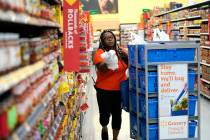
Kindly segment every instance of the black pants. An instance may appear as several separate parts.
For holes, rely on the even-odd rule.
[[[121,126],[122,119],[121,116],[122,111],[121,104],[121,96],[120,91],[109,91],[96,88],[97,94],[97,99],[99,108],[100,118],[100,124],[103,126],[107,126],[109,122],[110,115],[112,115],[112,129],[119,130],[120,130]]]

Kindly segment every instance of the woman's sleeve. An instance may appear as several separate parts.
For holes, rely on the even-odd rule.
[[[104,52],[101,50],[97,50],[94,55],[94,59],[93,60],[95,65],[102,62],[106,62],[105,61],[101,56],[101,54]]]

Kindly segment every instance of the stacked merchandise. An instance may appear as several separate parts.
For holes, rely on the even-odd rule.
[[[209,45],[210,47],[209,41],[210,37],[209,36],[209,14],[210,16],[209,0],[203,2],[188,6],[163,13],[159,12],[161,14],[157,15],[158,11],[162,11],[159,9],[155,8],[152,13],[154,13],[149,23],[154,23],[151,25],[156,25],[154,21],[154,20],[158,20],[159,27],[167,27],[166,24],[170,23],[170,27],[169,32],[166,32],[170,35],[170,39],[174,41],[180,41],[184,40],[195,41],[200,41],[201,47],[201,61],[202,71],[201,88],[202,92],[200,93],[209,99],[210,91],[209,86],[210,88],[209,74],[210,76],[209,70],[208,72],[209,66]],[[166,28],[162,29],[166,31]]]
[[[151,17],[151,13],[149,9],[143,9],[143,22],[145,26],[144,27],[144,33],[145,35],[144,36],[146,40],[151,40],[151,38],[148,38],[152,36],[151,33],[152,35],[152,29],[149,23],[150,17]]]
[[[49,4],[47,0],[33,0],[35,1],[29,0],[21,0],[9,1],[5,1],[1,0],[0,3],[0,19],[4,21],[12,21],[18,23],[33,25],[42,26],[50,26],[59,27],[59,25],[56,21],[56,6],[54,6],[60,4],[60,1],[56,0],[52,0],[52,2],[50,3]],[[53,6],[52,6],[51,4],[53,4]]]
[[[91,34],[90,29],[91,25],[89,12],[81,12],[80,25],[80,72],[90,72],[90,55],[88,51],[90,47],[90,40]]]
[[[57,63],[57,57],[60,55],[58,51],[60,47],[60,42],[58,39],[56,30],[53,29],[44,31],[39,37],[29,38],[20,38],[20,35],[17,33],[1,33],[0,36],[1,47],[0,51],[1,57],[1,66],[0,71],[1,75],[0,79],[1,87],[1,99],[0,103],[1,107],[0,115],[1,121],[0,138],[3,139],[9,137],[12,133],[17,135],[17,137],[22,138],[26,138],[31,136],[28,133],[28,128],[32,129],[36,125],[36,121],[42,117],[38,117],[42,111],[48,111],[48,107],[47,104],[43,104],[42,101],[48,103],[48,96],[52,97],[59,84],[59,71]],[[32,131],[36,133],[36,130]]]
[[[61,4],[60,0],[26,0],[4,1],[0,0],[0,22],[3,33],[0,33],[0,100],[0,139],[19,139],[23,140],[34,139],[38,140],[43,139],[60,139],[63,137],[70,137],[69,134],[71,128],[74,135],[80,137],[81,132],[78,132],[82,118],[80,105],[84,95],[85,91],[86,90],[78,91],[79,87],[85,84],[81,78],[77,78],[78,74],[73,72],[73,78],[69,78],[68,74],[62,73],[61,54],[61,39],[58,38],[58,32],[61,13]],[[73,125],[69,125],[75,117],[78,121],[74,121],[75,127]],[[65,121],[67,117],[69,121]]]
[[[181,8],[166,12],[162,14],[157,15],[157,12],[161,10],[156,8],[155,8],[151,14],[153,15],[151,19],[149,20],[154,20],[159,21],[159,22],[155,24],[153,23],[152,25],[160,24],[158,25],[163,28],[163,30],[167,32],[170,36],[170,39],[173,40],[196,40],[200,40],[201,27],[201,23],[204,21],[206,21],[206,17],[203,16],[209,14],[209,10],[208,1],[206,1],[204,2],[186,7]]]
[[[132,35],[137,35],[138,33],[138,29],[137,24],[121,24],[120,27],[120,45],[123,46],[127,46],[129,42],[132,42]]]
[[[58,115],[58,120],[57,122],[55,121],[50,133],[46,136],[51,139],[80,139],[82,135],[81,128],[82,121],[83,119],[83,115],[81,107],[83,104],[84,98],[86,98],[85,93],[85,86],[84,86],[86,82],[85,79],[86,79],[86,75],[81,76],[81,74],[77,73],[66,73],[64,78],[63,78],[59,88],[59,93],[56,100],[55,101],[57,102],[56,105],[60,105],[64,107],[63,111],[64,110],[62,115]]]
[[[1,26],[4,33],[0,33],[0,52],[1,56],[0,69],[0,112],[0,139],[31,139],[43,136],[45,132],[44,129],[49,127],[51,122],[50,122],[54,115],[50,111],[52,107],[49,99],[52,99],[59,85],[59,72],[57,58],[60,55],[59,50],[61,42],[58,38],[57,33],[58,24],[55,10],[60,2],[51,3],[41,0],[32,1],[28,0],[17,0],[15,1],[0,1],[0,12]],[[27,30],[32,28],[40,29],[40,27],[48,27],[39,32],[38,30],[34,32],[27,32]],[[25,26],[26,31],[23,30]],[[12,31],[14,33],[7,33]]]
[[[209,99],[210,99],[210,67],[210,12],[206,10],[209,14],[204,14],[202,15],[204,19],[201,25],[201,33],[202,31],[201,38],[201,60],[202,74],[201,85],[201,89],[202,93],[200,93]]]
[[[172,117],[176,117],[184,114],[187,118],[185,121],[189,122],[185,130],[186,138],[193,138],[198,137],[195,130],[199,128],[198,123],[199,117],[197,113],[197,107],[199,93],[198,90],[199,89],[196,85],[198,79],[199,72],[199,67],[196,65],[192,65],[188,62],[192,62],[196,63],[195,56],[195,51],[198,51],[198,43],[171,43],[170,42],[163,45],[156,43],[149,43],[145,45],[129,45],[128,49],[130,65],[129,69],[130,91],[130,124],[131,128],[130,133],[131,138],[135,139],[152,140],[156,140],[160,138],[160,134],[168,135],[170,138],[169,132],[171,135],[175,135],[179,133],[176,129],[181,131],[178,126],[174,125],[168,126],[165,124],[160,122],[161,117],[170,118],[176,120]],[[160,71],[159,66],[164,67],[167,69],[172,66],[176,63],[174,67],[179,67],[180,62],[180,65],[186,64],[186,81],[188,84],[188,92],[184,92],[189,95],[189,97],[178,92],[169,91],[169,89],[178,89],[178,91],[181,91],[180,87],[172,84],[173,80],[177,82],[176,76],[179,77],[180,73],[173,77],[175,72],[167,72],[163,75],[170,79],[166,79],[165,84],[158,83],[159,81],[164,80],[159,77],[163,74]],[[161,100],[170,97],[171,106],[169,105],[170,110],[166,109],[168,107],[167,104],[163,104],[164,109],[160,110],[161,106]],[[160,116],[161,112],[167,113],[170,116]],[[177,94],[177,92],[179,97],[184,96],[180,98],[171,94]],[[167,91],[160,90],[160,88],[167,90]],[[181,138],[171,136],[171,138]],[[195,69],[198,73],[196,74]],[[189,46],[185,48],[184,46]],[[162,93],[165,92],[165,95]],[[179,47],[183,46],[182,48]],[[165,111],[168,110],[169,112]]]

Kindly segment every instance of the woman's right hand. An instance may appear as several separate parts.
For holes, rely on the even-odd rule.
[[[99,72],[103,73],[107,73],[109,70],[107,64],[103,62],[96,64],[96,66],[99,71]]]

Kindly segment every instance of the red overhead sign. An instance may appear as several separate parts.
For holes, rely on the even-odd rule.
[[[79,25],[79,0],[64,0],[63,16],[64,22],[64,70],[69,72],[72,71],[79,71],[80,67],[80,44]]]

